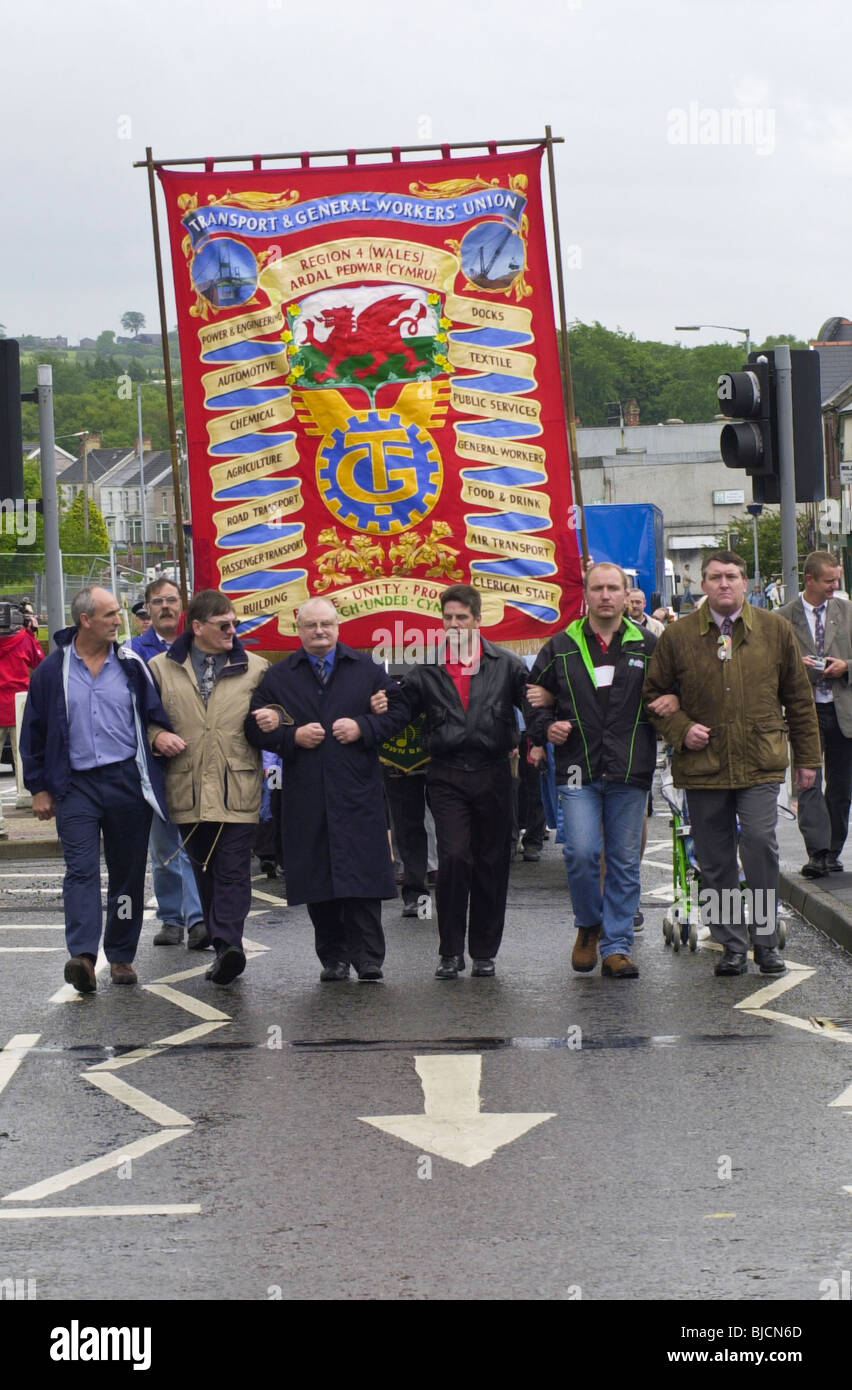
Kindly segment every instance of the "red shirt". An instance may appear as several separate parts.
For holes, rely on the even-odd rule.
[[[445,646],[444,663],[445,667],[459,695],[463,707],[466,712],[469,706],[470,690],[470,679],[478,668],[480,655],[479,637],[475,631],[469,635],[466,630],[464,640],[470,644],[462,649],[470,651],[470,658],[466,660],[447,661],[447,650]]]
[[[21,628],[18,632],[0,638],[0,727],[12,727],[15,723],[15,693],[28,690],[30,674],[44,658],[44,654],[34,635],[26,628]]]

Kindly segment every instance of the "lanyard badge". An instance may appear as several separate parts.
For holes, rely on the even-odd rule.
[[[732,653],[732,639],[731,635],[719,635],[718,642],[718,646],[717,655],[720,660],[727,661],[731,659]]]

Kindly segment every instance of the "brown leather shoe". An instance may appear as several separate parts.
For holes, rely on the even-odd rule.
[[[95,992],[97,987],[94,964],[87,958],[82,956],[70,958],[66,963],[64,969],[64,979],[81,993]]]
[[[597,946],[603,928],[599,926],[579,927],[571,958],[572,967],[575,971],[585,973],[592,971],[596,967],[598,953]]]
[[[639,974],[638,968],[629,956],[619,953],[615,953],[604,958],[602,966],[602,975],[618,978],[638,978]]]
[[[117,984],[136,984],[138,978],[136,973],[131,964],[124,962],[110,962],[110,973],[113,982]]]

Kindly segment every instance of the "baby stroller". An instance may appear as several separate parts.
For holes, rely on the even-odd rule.
[[[661,772],[661,794],[671,812],[673,881],[674,899],[663,918],[663,932],[665,944],[672,946],[675,952],[679,952],[682,946],[688,946],[691,951],[696,951],[702,924],[699,899],[701,885],[700,868],[694,854],[694,846],[690,830],[685,791],[674,786],[670,760]]]
[[[691,952],[696,950],[699,939],[707,939],[710,935],[709,928],[703,924],[699,902],[701,887],[701,874],[690,829],[686,792],[674,786],[669,757],[661,773],[661,793],[672,814],[669,824],[672,829],[674,901],[663,917],[663,932],[665,944],[672,946],[675,952],[688,945]],[[777,923],[778,946],[783,950],[786,943],[786,924],[780,911]],[[740,888],[746,887],[745,877],[741,867],[739,873]],[[748,909],[746,905],[745,910],[747,920]]]

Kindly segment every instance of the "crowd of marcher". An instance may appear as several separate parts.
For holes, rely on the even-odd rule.
[[[101,939],[113,982],[133,984],[149,855],[160,924],[153,942],[215,952],[206,977],[226,986],[246,968],[242,929],[250,908],[253,847],[271,874],[283,866],[288,905],[307,905],[324,982],[381,980],[385,955],[381,902],[397,897],[390,828],[401,860],[402,914],[431,918],[426,815],[434,817],[439,980],[453,980],[470,965],[472,977],[493,977],[504,929],[510,862],[519,845],[524,859],[537,860],[557,811],[546,791],[553,778],[574,924],[573,969],[625,980],[639,975],[632,951],[639,914],[640,866],[659,738],[672,749],[674,784],[687,790],[706,923],[720,947],[716,975],[743,974],[749,951],[762,974],[784,972],[774,921],[778,881],[777,796],[792,757],[810,877],[841,871],[852,780],[851,605],[834,597],[841,567],[827,551],[806,558],[804,594],[775,614],[747,602],[745,563],[731,551],[715,551],[702,563],[703,604],[675,622],[655,621],[618,564],[591,561],[585,571],[585,614],[549,640],[530,662],[481,636],[481,595],[472,585],[453,584],[440,596],[443,637],[427,658],[390,675],[383,662],[340,641],[337,609],[327,597],[310,597],[296,614],[299,647],[272,665],[242,645],[231,600],[220,590],[199,591],[182,614],[179,590],[166,578],[148,585],[140,633],[119,643],[120,605],[105,588],[84,588],[71,603],[72,626],[56,634],[50,655],[26,665],[30,685],[19,750],[36,817],[55,818],[65,857],[66,980],[83,993],[94,992]],[[729,911],[741,884],[741,864],[752,900],[768,904],[763,914]],[[404,769],[387,756],[402,732],[419,753]],[[105,926],[100,891],[101,837],[108,878]],[[257,849],[262,799],[266,849]]]

